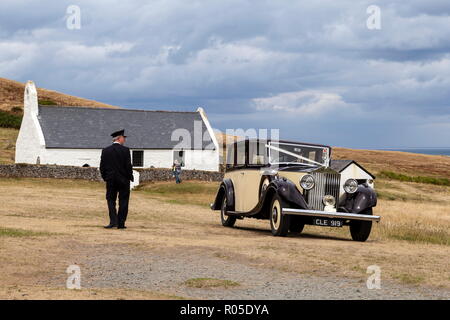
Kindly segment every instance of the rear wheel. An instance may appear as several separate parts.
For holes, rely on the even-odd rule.
[[[227,209],[227,200],[225,195],[222,201],[221,212],[221,221],[223,226],[229,227],[233,227],[236,221],[236,217],[226,215]]]
[[[289,230],[289,226],[290,216],[288,215],[284,215],[282,211],[281,201],[278,195],[274,195],[271,203],[270,210],[270,222],[272,234],[275,236],[286,236]]]
[[[370,234],[372,225],[372,221],[367,221],[355,220],[350,222],[350,230],[351,236],[354,241],[358,241],[363,242],[367,240]],[[369,208],[365,210],[360,214],[371,215],[372,215],[372,208]]]
[[[301,218],[302,217],[295,216],[291,216],[290,218],[290,222],[289,231],[293,233],[301,233],[303,230],[305,225]]]

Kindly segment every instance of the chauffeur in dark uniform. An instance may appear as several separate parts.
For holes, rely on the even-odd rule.
[[[133,176],[130,152],[129,148],[124,146],[127,137],[124,134],[124,129],[110,134],[113,138],[113,143],[102,150],[100,166],[101,175],[106,184],[106,196],[109,212],[110,224],[104,228],[112,228],[125,229],[125,222],[127,217],[130,192],[130,181],[133,181]],[[117,195],[119,199],[119,209],[117,214],[116,207]]]

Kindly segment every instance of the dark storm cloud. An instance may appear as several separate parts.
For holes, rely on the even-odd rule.
[[[231,127],[280,128],[282,136],[337,145],[383,147],[408,146],[446,146],[450,138],[449,118],[450,114],[450,6],[447,1],[320,1],[301,2],[285,1],[161,1],[120,1],[116,0],[80,1],[45,1],[3,0],[0,4],[0,76],[23,81],[33,79],[40,86],[124,106],[190,110],[203,105],[215,126],[221,129]],[[82,27],[79,31],[66,29],[67,8],[70,4],[81,7]],[[381,7],[381,30],[367,30],[367,7],[373,3]]]

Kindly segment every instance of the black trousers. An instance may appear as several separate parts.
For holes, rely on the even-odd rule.
[[[128,214],[128,210],[130,191],[130,182],[125,182],[114,179],[110,180],[106,181],[106,198],[108,206],[110,221],[110,225],[115,225],[124,226]],[[119,208],[117,213],[116,205],[117,195],[119,199]]]

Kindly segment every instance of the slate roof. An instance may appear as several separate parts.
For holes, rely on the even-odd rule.
[[[43,132],[47,148],[67,148],[96,149],[103,148],[111,144],[111,133],[124,128],[127,136],[126,146],[136,149],[170,149],[179,144],[178,137],[176,141],[171,141],[172,132],[176,129],[181,128],[185,129],[191,134],[191,149],[205,149],[213,144],[208,132],[206,135],[209,140],[194,144],[194,122],[199,121],[198,127],[202,128],[202,136],[207,130],[199,112],[148,111],[144,110],[116,109],[103,108],[71,107],[39,106],[39,114],[38,118]]]
[[[354,161],[351,160],[331,160],[330,163],[330,168],[338,172],[340,172],[346,168],[349,165]]]

